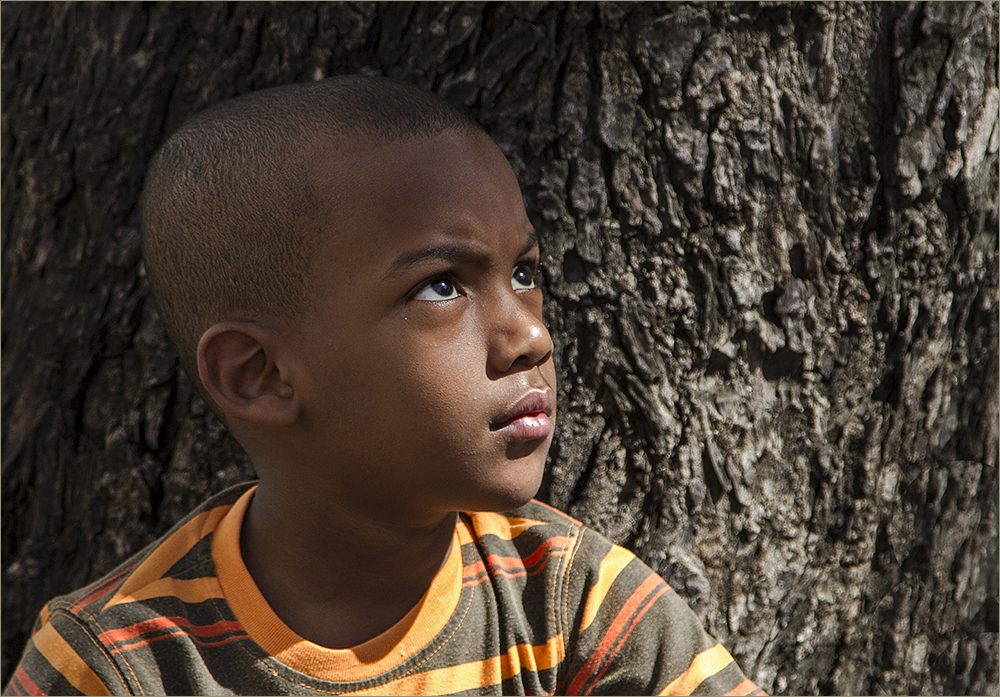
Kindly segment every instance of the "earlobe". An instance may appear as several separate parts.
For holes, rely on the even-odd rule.
[[[289,425],[298,418],[299,406],[295,391],[274,360],[275,336],[265,325],[247,322],[224,322],[213,325],[203,335],[198,346],[198,368],[201,381],[211,397],[228,418],[264,425],[280,426]]]

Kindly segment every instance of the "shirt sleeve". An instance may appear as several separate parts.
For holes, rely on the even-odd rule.
[[[655,573],[630,552],[609,542],[595,532],[584,529],[567,570],[564,615],[569,638],[567,659],[568,665],[563,685],[566,694],[626,694],[671,695],[707,694],[750,695],[762,694],[758,687],[744,675],[728,651],[706,633],[697,617],[682,598]]]
[[[58,611],[50,615],[47,609],[43,609],[33,634],[26,646],[21,659],[3,693],[5,695],[98,695],[127,694],[128,690],[105,649],[79,619],[63,611]]]

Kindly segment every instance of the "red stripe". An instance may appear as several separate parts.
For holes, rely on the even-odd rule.
[[[525,558],[488,555],[487,559],[492,575],[508,578],[515,578],[523,576],[532,576],[544,570],[551,558],[564,556],[567,551],[565,546],[554,549],[548,549],[552,544],[552,540],[548,540],[529,556]],[[486,568],[481,560],[463,567],[463,587],[480,583],[486,578]],[[535,568],[529,571],[525,568],[525,561],[531,566],[537,564]]]
[[[546,568],[546,564],[530,571],[524,570],[514,572],[510,572],[500,569],[494,569],[493,577],[514,578],[533,576],[541,572]],[[465,587],[482,583],[489,578],[489,575],[484,571],[474,577],[464,577],[462,586]],[[564,556],[566,551],[552,553],[552,557]]]
[[[566,551],[565,539],[561,538],[549,538],[544,542],[531,554],[526,557],[510,557],[495,555],[487,555],[487,561],[491,567],[504,567],[507,569],[522,569],[532,566],[542,558],[547,559],[552,553],[551,547],[558,544],[562,546],[555,551]]]
[[[541,565],[529,571],[525,569],[514,571],[509,571],[502,569],[494,568],[494,576],[502,576],[506,578],[517,578],[523,576],[532,576],[537,574],[545,569],[549,560],[554,557],[558,557],[565,556],[567,550],[561,550],[553,552],[547,557]]]
[[[726,697],[733,696],[742,696],[751,694],[754,691],[758,689],[756,685],[748,679],[746,679],[740,683],[730,691],[726,693]]]
[[[197,636],[208,637],[231,631],[241,630],[242,626],[236,621],[220,621],[210,625],[195,625],[185,618],[181,617],[155,617],[118,630],[110,630],[101,634],[99,638],[106,645],[132,641],[144,634],[160,631],[170,631],[175,627]]]
[[[233,641],[245,639],[247,635],[244,631],[223,638],[217,641],[206,641],[194,635],[187,634],[179,628],[175,628],[177,631],[168,631],[159,635],[143,639],[141,638],[129,643],[118,646],[112,649],[111,654],[117,654],[122,653],[140,646],[147,646],[160,640],[170,638],[180,634],[185,634],[195,643],[201,646],[221,646]]]
[[[20,694],[37,695],[43,695],[45,694],[25,671],[23,665],[19,665],[14,675],[14,679],[22,686],[24,691],[18,690]],[[12,687],[14,681],[12,681]]]
[[[88,594],[79,599],[72,605],[72,609],[77,609],[82,606],[105,595],[114,588],[118,587],[120,580],[134,569],[135,569],[139,562],[136,562],[124,569]]]
[[[463,567],[463,587],[480,584],[486,577],[486,571],[485,566],[482,561],[476,561],[475,563],[467,565]]]
[[[482,584],[488,577],[485,572],[474,578],[466,579],[463,582],[462,587],[465,587]]]
[[[463,567],[463,578],[469,578],[485,572],[485,567],[482,561],[477,561],[473,564],[470,564]]]
[[[665,584],[659,590],[644,606],[634,619],[629,628],[607,660],[604,666],[598,674],[587,690],[585,694],[590,694],[593,688],[611,665],[614,658],[624,645],[632,631],[650,608],[653,607],[658,599],[667,592],[667,588]]]
[[[766,693],[756,685],[752,680],[746,679],[725,695],[753,697],[757,695],[765,695]]]
[[[76,610],[91,602],[95,601],[106,595],[113,589],[118,587],[118,583],[122,578],[136,567],[138,563],[137,561],[109,579],[105,583],[94,590],[90,593],[77,600],[71,607],[72,610]]]
[[[633,593],[617,615],[593,654],[570,684],[567,694],[579,694],[580,689],[603,658],[625,626],[626,621],[630,618],[640,604],[653,590],[658,584],[663,583],[656,575],[650,575]]]

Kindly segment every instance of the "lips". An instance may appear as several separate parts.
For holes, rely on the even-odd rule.
[[[555,406],[555,399],[551,390],[547,388],[543,390],[531,390],[519,399],[497,419],[490,423],[490,431],[499,432],[518,439],[529,440],[548,437],[552,432],[553,428],[552,417]]]

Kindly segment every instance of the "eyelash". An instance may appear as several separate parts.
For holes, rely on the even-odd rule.
[[[459,297],[461,293],[457,281],[449,274],[441,274],[421,284],[413,295],[413,299],[434,302],[442,302]],[[525,261],[516,265],[511,275],[512,285],[517,274],[522,271],[526,271],[529,277],[528,283],[519,288],[514,288],[515,291],[536,289],[535,279],[537,272],[537,261]],[[426,292],[434,294],[433,285],[444,283],[451,292],[446,298],[444,294],[435,297],[420,297]]]

